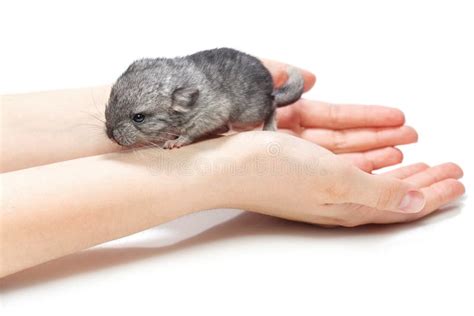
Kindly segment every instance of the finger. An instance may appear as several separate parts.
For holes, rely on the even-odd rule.
[[[261,60],[265,67],[269,70],[272,75],[275,87],[280,87],[288,80],[288,76],[287,69],[289,65],[287,64],[267,59],[261,59]],[[316,76],[312,73],[306,70],[296,67],[295,68],[299,69],[304,79],[304,91],[306,92],[310,90],[314,85],[316,81]]]
[[[465,188],[463,184],[459,181],[454,179],[444,179],[443,181],[437,182],[433,184],[428,187],[421,189],[427,201],[425,207],[422,212],[421,212],[415,216],[415,220],[417,218],[423,217],[435,211],[441,207],[455,200],[461,196],[465,193]]]
[[[379,175],[372,175],[361,171],[355,168],[351,168],[344,175],[344,183],[338,183],[340,193],[336,198],[336,203],[353,203],[374,208],[380,210],[384,210],[405,213],[415,213],[421,211],[425,204],[425,199],[422,193],[411,184],[409,182],[390,177]]]
[[[361,152],[386,147],[412,143],[418,141],[418,134],[414,129],[408,126],[400,126],[402,127],[382,128],[369,128],[344,130],[314,129],[306,129],[300,133],[300,136],[305,139],[316,143],[336,153]]]
[[[372,150],[362,153],[372,164],[374,170],[398,164],[403,161],[403,153],[399,149],[392,147],[381,148],[381,149]]]
[[[373,171],[374,169],[372,162],[365,157],[362,153],[351,153],[349,154],[340,154],[339,156],[343,157],[342,158],[358,168],[364,171],[369,173]]]
[[[404,113],[397,109],[388,107],[371,105],[335,105],[325,102],[302,99],[293,105],[288,107],[279,108],[278,112],[279,126],[283,128],[291,128],[300,125],[306,128],[313,127],[317,127],[331,129],[341,129],[367,127],[387,127],[400,126],[405,123]]]
[[[453,179],[445,179],[421,190],[426,200],[425,206],[421,212],[412,214],[406,214],[391,212],[381,212],[375,211],[372,220],[369,221],[372,223],[395,223],[412,221],[426,216],[434,212],[445,205],[454,201],[460,197],[465,193],[465,187],[460,181]]]
[[[453,163],[446,163],[439,165],[425,170],[408,177],[405,180],[411,183],[420,188],[429,186],[433,184],[441,181],[447,179],[460,179],[463,175],[463,171],[457,164]]]
[[[395,165],[401,163],[403,160],[403,156],[402,152],[398,149],[393,147],[388,147],[360,153],[352,153],[340,154],[340,156],[349,161],[356,166],[365,171],[368,172],[389,166]]]
[[[415,174],[424,170],[428,169],[429,167],[427,164],[423,163],[418,163],[406,166],[393,170],[383,173],[382,174],[382,175],[387,176],[389,176],[400,179],[404,179]]]

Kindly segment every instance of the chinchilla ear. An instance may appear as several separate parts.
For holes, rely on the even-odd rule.
[[[199,90],[196,88],[183,87],[179,87],[174,90],[172,94],[172,110],[183,113],[189,111],[192,107],[196,101],[199,96]]]

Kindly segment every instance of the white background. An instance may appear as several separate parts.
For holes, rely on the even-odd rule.
[[[469,1],[226,1],[132,1],[128,3],[89,1],[19,1],[1,2],[0,93],[87,86],[112,82],[135,58],[183,55],[207,48],[229,46],[260,56],[280,60],[313,70],[319,80],[308,97],[334,102],[349,102],[397,106],[406,113],[408,124],[415,126],[420,134],[419,144],[403,147],[406,164],[422,160],[432,165],[452,160],[463,166],[468,193],[472,186],[473,158],[472,149],[474,93],[474,12]],[[2,284],[0,312],[4,315],[126,314],[193,315],[315,315],[415,315],[474,315],[473,263],[474,218],[471,199],[465,198],[443,211],[413,224],[330,230],[232,210],[214,210],[193,215],[148,231],[58,260],[19,274]]]

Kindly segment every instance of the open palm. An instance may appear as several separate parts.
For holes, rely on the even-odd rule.
[[[291,105],[278,109],[277,116],[279,129],[313,142],[334,152],[349,160],[355,165],[367,172],[400,163],[403,159],[402,153],[395,146],[417,142],[418,136],[413,128],[405,125],[404,113],[397,109],[382,106],[366,105],[336,105],[325,102],[302,99]],[[268,60],[263,60],[264,65],[271,71],[276,86],[282,85],[288,78],[286,71],[287,65],[279,62]],[[309,91],[314,85],[316,81],[315,75],[308,71],[300,69],[305,80],[305,91]]]

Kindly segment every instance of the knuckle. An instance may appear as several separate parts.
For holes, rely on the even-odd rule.
[[[436,186],[432,186],[433,193],[434,192],[435,192],[433,200],[434,203],[433,204],[437,206],[438,206],[442,205],[444,201],[448,200],[449,192],[446,191]]]
[[[341,114],[340,107],[336,105],[332,104],[328,104],[328,116],[330,125],[333,127],[339,126],[341,118]]]
[[[355,189],[353,184],[358,182],[355,180],[357,177],[357,172],[364,172],[357,169],[349,163],[344,160],[342,164],[337,164],[337,168],[335,168],[329,172],[330,178],[325,184],[324,188],[327,198],[331,202],[336,202],[343,203],[348,202],[349,197],[350,197]]]
[[[337,151],[343,150],[344,149],[348,147],[347,136],[346,132],[343,130],[339,131],[332,131],[331,136],[332,148]]]
[[[339,182],[330,183],[325,187],[324,191],[327,197],[328,202],[346,202],[346,197],[349,195],[350,191],[350,186],[348,182],[347,181],[343,181],[338,183]]]

